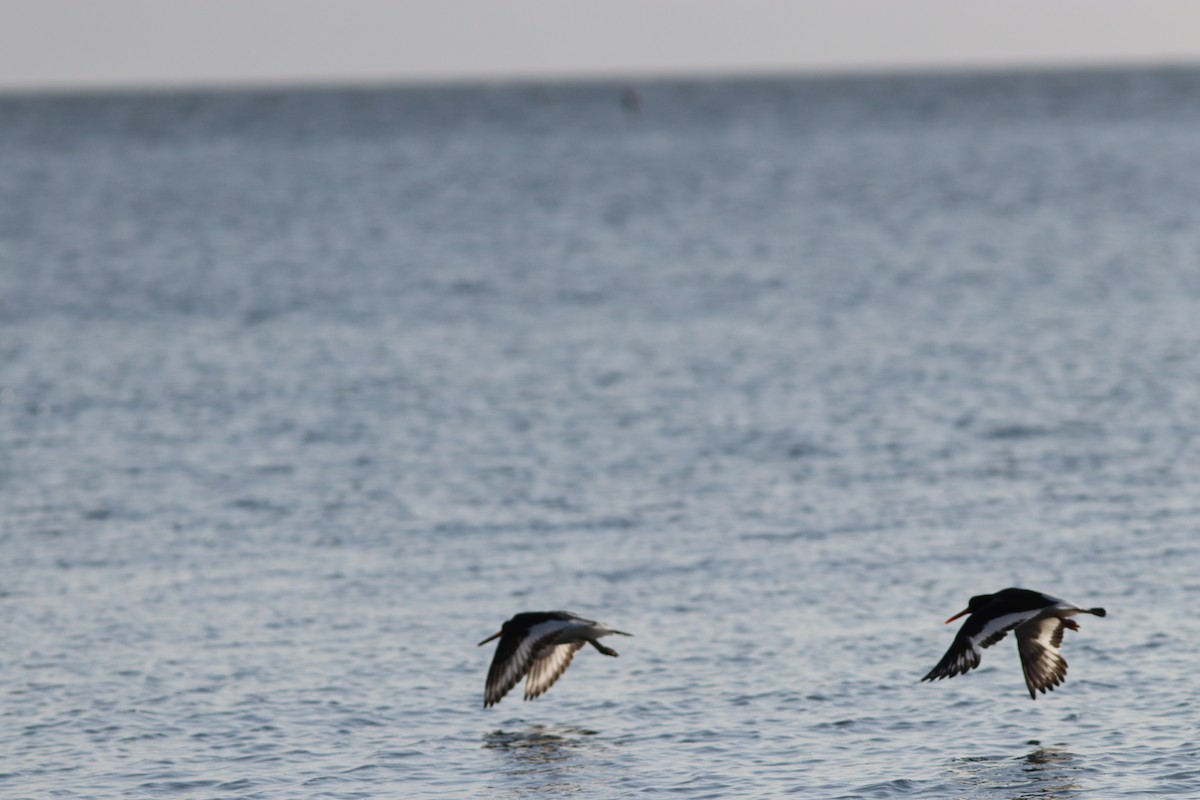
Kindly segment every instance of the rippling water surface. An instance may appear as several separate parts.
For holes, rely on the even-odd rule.
[[[614,86],[0,99],[0,794],[12,797],[562,797],[1063,798],[1197,796],[1200,778],[1196,696],[1200,593],[1200,220],[1200,73],[1185,71],[641,85],[639,110]],[[954,635],[942,622],[974,593],[1023,585],[1110,610],[1066,636],[1067,684],[1031,703],[1010,640],[987,651],[981,670],[944,683],[918,684]],[[566,608],[633,632],[614,660],[586,650],[546,697],[481,708],[490,649],[473,646],[515,611]]]

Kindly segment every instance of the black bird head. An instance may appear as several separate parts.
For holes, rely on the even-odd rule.
[[[968,607],[946,620],[945,625],[965,615],[977,613],[990,603],[995,596],[994,594],[986,594],[971,597],[969,601]]]

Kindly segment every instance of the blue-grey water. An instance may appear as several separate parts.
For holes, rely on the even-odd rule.
[[[1200,441],[1200,71],[959,76],[600,85],[0,98],[0,796],[16,798],[256,797],[1107,798],[1200,795]],[[972,594],[1023,585],[1110,610],[1066,635],[1067,683],[1031,702],[1011,638],[986,651],[980,670],[942,683],[917,683],[950,644],[955,627],[942,625]],[[474,647],[515,611],[565,608],[632,632],[613,660],[588,649],[545,697],[481,707],[491,647]]]

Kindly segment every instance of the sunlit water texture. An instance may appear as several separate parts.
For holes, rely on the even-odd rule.
[[[0,99],[0,767],[4,797],[299,797],[1068,798],[1196,796],[1200,782],[1196,699],[1200,595],[1200,215],[1200,72],[1180,71],[671,84],[584,86]],[[1030,702],[1011,638],[989,650],[974,674],[920,685],[955,632],[940,623],[975,593],[1023,585],[1110,610],[1066,635],[1067,683]],[[565,608],[632,632],[615,660],[586,649],[546,697],[481,707],[491,648],[473,646],[515,611]]]

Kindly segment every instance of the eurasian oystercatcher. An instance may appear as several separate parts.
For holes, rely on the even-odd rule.
[[[1036,693],[1050,691],[1065,680],[1068,664],[1059,652],[1064,628],[1079,630],[1079,624],[1068,618],[1082,612],[1102,617],[1107,616],[1104,608],[1083,608],[1044,593],[1018,588],[1008,588],[995,593],[971,597],[968,608],[946,620],[947,624],[965,615],[970,614],[959,630],[951,646],[940,661],[921,681],[929,681],[947,678],[967,672],[980,664],[981,650],[1003,639],[1007,632],[1014,629],[1026,684],[1032,698],[1036,699]]]
[[[526,674],[525,700],[531,700],[546,692],[567,669],[577,651],[587,642],[605,655],[617,657],[616,651],[598,643],[597,639],[610,634],[632,635],[565,611],[519,613],[504,623],[500,631],[480,642],[478,647],[500,637],[485,684],[484,706],[489,707],[497,703]]]

